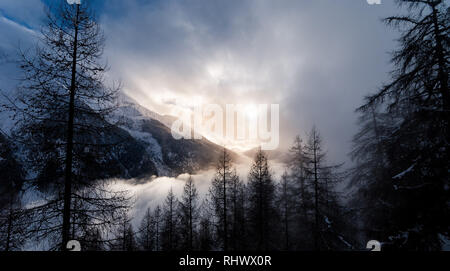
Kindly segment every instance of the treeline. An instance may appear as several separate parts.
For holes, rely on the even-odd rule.
[[[163,204],[146,210],[139,223],[131,223],[134,218],[130,216],[131,201],[125,192],[111,192],[107,183],[100,182],[81,190],[75,190],[77,195],[83,192],[83,200],[72,200],[72,210],[70,238],[80,241],[83,250],[154,251],[238,251],[349,250],[361,248],[355,237],[352,219],[353,212],[344,207],[344,202],[336,186],[344,180],[346,175],[341,169],[341,165],[328,165],[322,141],[317,129],[313,128],[304,143],[300,137],[296,138],[288,154],[289,160],[284,173],[280,179],[274,179],[266,153],[260,150],[256,153],[247,178],[243,180],[238,176],[230,155],[225,148],[217,163],[216,171],[207,195],[199,195],[193,178],[189,177],[179,198],[170,189]],[[46,249],[58,249],[61,226],[61,212],[57,208],[60,203],[59,198],[53,198],[44,204],[26,208],[20,205],[20,200],[16,199],[4,207],[0,216],[2,221],[0,245],[3,250],[21,250],[26,242],[50,244]]]
[[[321,138],[314,127],[305,144],[298,136],[290,152],[290,163],[280,180],[274,180],[266,154],[260,150],[256,154],[246,181],[240,179],[225,148],[217,164],[217,168],[206,198],[202,200],[191,177],[186,181],[182,195],[178,199],[171,189],[163,204],[147,210],[139,226],[134,229],[128,221],[120,229],[117,236],[124,241],[113,249],[123,250],[176,251],[210,250],[237,251],[253,250],[258,251],[287,250],[350,250],[355,248],[349,221],[349,213],[345,208],[336,187],[343,179],[344,175],[340,170],[340,166],[331,166],[326,164]]]

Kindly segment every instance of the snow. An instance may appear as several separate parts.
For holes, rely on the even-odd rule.
[[[138,139],[148,144],[149,144],[149,146],[147,150],[153,155],[152,157],[160,161],[163,161],[163,158],[161,146],[158,144],[157,140],[152,137],[151,133],[142,132],[130,129],[126,127],[121,126],[121,128],[127,131],[130,135],[136,139]]]
[[[119,96],[120,105],[119,109],[115,113],[115,118],[122,116],[125,116],[135,121],[149,119],[155,120],[160,122],[169,128],[172,126],[172,121],[170,116],[161,115],[146,108],[142,106],[135,100],[125,94]]]
[[[354,247],[349,243],[341,236],[339,235],[338,237],[347,247],[352,248]]]
[[[155,120],[170,128],[171,122],[170,117],[160,115],[138,104],[138,102],[129,97],[125,94],[121,94],[119,98],[120,107],[118,109],[111,117],[110,121],[113,123],[119,122],[119,127],[126,131],[134,138],[146,144],[146,151],[151,154],[152,160],[156,167],[159,175],[172,176],[172,169],[165,164],[164,160],[162,147],[157,140],[153,137],[151,132],[143,131],[143,126],[146,121],[151,121]]]
[[[400,233],[394,236],[390,236],[387,238],[391,241],[398,240],[403,240],[403,244],[405,244],[408,240],[409,236],[409,232],[400,232]]]
[[[331,222],[327,216],[325,216],[324,219],[328,226],[328,228],[331,228]]]
[[[391,178],[396,179],[400,179],[405,176],[405,175],[413,170],[415,166],[415,164],[414,164],[409,167],[409,168],[393,177]]]
[[[439,238],[441,243],[442,249],[442,251],[450,251],[450,239],[449,239],[445,236],[441,234],[439,234]]]
[[[400,189],[411,190],[419,189],[424,187],[428,185],[430,185],[430,183],[425,183],[421,184],[413,186],[402,186],[394,185],[394,189],[396,190]]]
[[[34,187],[33,186],[29,186],[24,189],[24,193],[22,194],[21,201],[22,205],[27,209],[32,208],[43,205],[47,202],[47,200],[45,200],[45,196],[46,195],[39,191]]]

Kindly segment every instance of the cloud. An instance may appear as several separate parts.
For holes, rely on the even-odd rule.
[[[304,135],[315,123],[323,135],[332,161],[345,161],[350,148],[350,141],[356,130],[354,109],[359,106],[366,93],[372,92],[385,80],[390,69],[388,52],[394,48],[393,40],[395,33],[390,31],[379,20],[393,13],[395,4],[387,1],[380,5],[368,5],[366,1],[298,0],[275,1],[269,0],[227,1],[177,0],[120,0],[100,1],[94,0],[94,4],[107,38],[105,55],[111,67],[110,78],[121,80],[127,93],[142,104],[159,113],[170,114],[176,112],[177,107],[189,106],[194,99],[209,103],[223,104],[228,103],[280,103],[282,149],[286,149],[296,134]],[[36,0],[3,0],[0,4],[0,34],[4,37],[0,42],[0,47],[12,48],[29,37],[25,29],[39,29],[42,25],[40,21],[43,16],[43,2]],[[3,77],[12,78],[11,74],[2,72]],[[47,4],[53,1],[45,0]]]
[[[38,26],[41,22],[44,16],[44,4],[39,0],[2,0],[0,3],[0,15],[8,18],[15,21],[24,26],[28,28],[32,28]]]
[[[39,11],[43,9],[39,1],[30,1],[20,0],[16,1],[8,0],[2,0],[0,3],[0,89],[0,105],[7,103],[3,95],[13,96],[12,94],[14,91],[21,74],[14,60],[16,59],[19,47],[24,50],[30,48],[35,40],[36,34],[35,30],[38,25],[41,13]],[[0,131],[8,134],[11,129],[14,125],[11,112],[0,110]]]
[[[34,39],[36,34],[35,28],[39,28],[43,7],[39,5],[40,1],[24,1],[20,0],[15,3],[16,1],[5,0],[0,3],[0,34],[2,38],[0,41],[0,50],[5,53],[11,54],[16,53],[17,48],[19,45],[24,46],[29,46]],[[35,6],[29,5],[34,2]]]
[[[354,109],[360,105],[363,96],[380,85],[389,69],[387,52],[393,48],[392,37],[379,19],[392,13],[392,3],[370,6],[364,1],[273,1],[265,0],[243,1],[200,1],[196,0],[170,1],[126,1],[120,15],[103,14],[102,20],[108,40],[107,55],[115,77],[120,77],[124,82],[128,93],[146,106],[160,113],[172,113],[175,107],[174,96],[178,104],[189,104],[193,96],[201,96],[206,103],[279,103],[281,116],[281,135],[284,149],[291,142],[295,134],[304,134],[315,123],[321,131],[329,148],[332,160],[346,161],[350,146],[350,140],[356,129]]]
[[[112,185],[112,189],[116,191],[128,191],[133,198],[134,202],[129,214],[133,219],[132,223],[137,228],[143,216],[148,208],[152,210],[158,206],[162,206],[167,195],[170,189],[172,189],[176,197],[180,200],[185,183],[189,179],[189,174],[182,174],[175,178],[167,177],[158,177],[144,182],[131,180],[113,180]],[[199,194],[199,203],[202,203],[208,194],[212,179],[214,178],[216,172],[213,168],[209,170],[202,171],[192,175],[193,181]],[[249,159],[245,159],[242,163],[235,165],[236,171],[242,181],[247,182],[247,178],[252,161]],[[269,163],[273,179],[277,182],[284,171],[284,164],[272,161]]]
[[[189,176],[188,174],[182,174],[175,178],[167,177],[159,177],[140,184],[136,184],[131,180],[117,180],[113,185],[113,189],[120,191],[129,191],[133,198],[134,202],[129,214],[133,219],[133,224],[136,228],[142,219],[143,216],[148,208],[152,210],[158,206],[162,206],[167,195],[170,189],[173,189],[174,194],[179,198],[181,196],[185,182]],[[207,194],[210,182],[214,173],[213,171],[200,173],[192,176],[199,193],[203,197]]]

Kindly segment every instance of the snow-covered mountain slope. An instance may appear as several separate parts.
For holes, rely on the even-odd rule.
[[[162,116],[147,109],[141,106],[130,98],[126,97],[121,97],[121,105],[115,114],[115,118],[119,123],[119,127],[125,130],[133,137],[146,145],[146,148],[158,170],[158,175],[174,176],[181,173],[192,172],[214,166],[223,148],[205,139],[199,140],[177,140],[172,137],[170,127],[174,119],[168,116]],[[237,154],[231,154],[236,158]]]
[[[138,121],[146,119],[150,119],[155,120],[160,122],[169,128],[173,125],[171,124],[177,119],[174,117],[165,115],[161,115],[150,110],[138,104],[138,102],[123,93],[118,97],[118,101],[120,106],[114,114],[116,117],[125,116],[130,120]]]

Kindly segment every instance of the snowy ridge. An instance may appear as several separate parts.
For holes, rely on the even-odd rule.
[[[119,107],[114,113],[110,121],[127,132],[135,139],[143,144],[152,161],[156,166],[159,176],[174,176],[186,172],[192,172],[210,167],[223,148],[205,139],[201,140],[178,140],[174,139],[170,128],[175,118],[168,116],[162,116],[140,105],[135,101],[123,93],[119,98]]]

